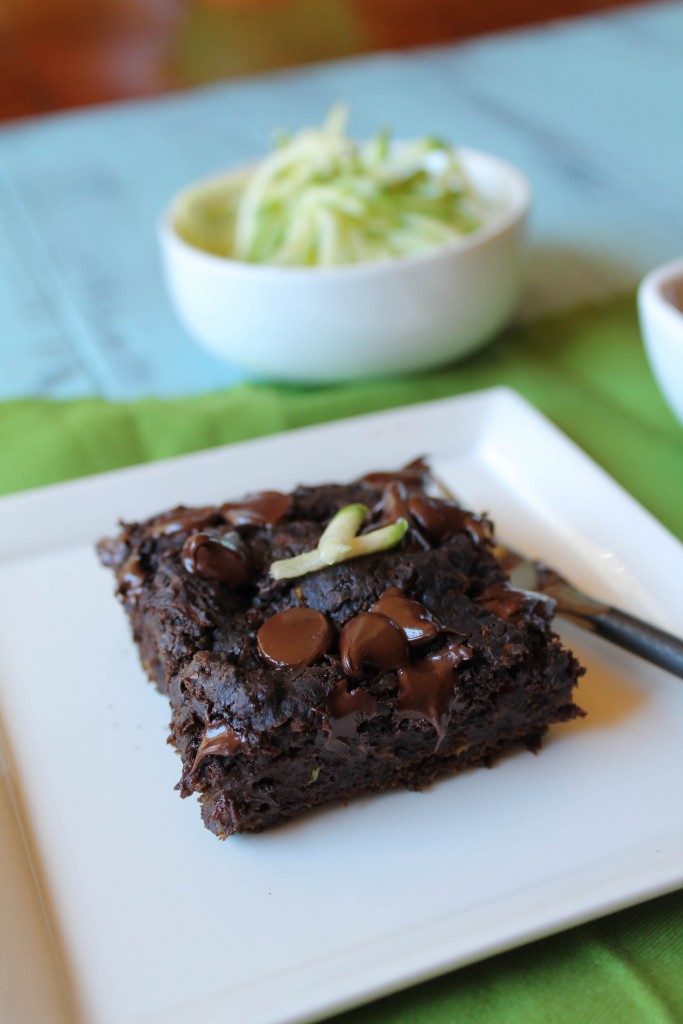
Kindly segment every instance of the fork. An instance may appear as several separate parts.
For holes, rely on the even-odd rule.
[[[676,675],[683,679],[683,640],[625,611],[587,595],[568,581],[554,569],[539,561],[529,559],[498,543],[494,550],[513,586],[536,593],[552,600],[557,614],[585,629],[606,639]]]
[[[647,622],[614,606],[591,597],[577,588],[554,569],[540,561],[528,558],[498,542],[494,550],[513,586],[532,592],[553,602],[555,613],[584,629],[602,637],[683,679],[683,639],[658,628]],[[432,481],[447,500],[460,503],[448,486],[431,471]]]

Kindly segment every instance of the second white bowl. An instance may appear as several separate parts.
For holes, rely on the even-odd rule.
[[[650,272],[642,281],[638,293],[638,303],[640,323],[646,351],[654,376],[666,400],[674,413],[683,425],[683,258],[664,265]]]

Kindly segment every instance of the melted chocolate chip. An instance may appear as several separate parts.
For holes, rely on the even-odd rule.
[[[436,637],[440,631],[439,627],[426,607],[420,603],[406,597],[400,589],[394,587],[385,591],[377,602],[372,606],[371,611],[385,616],[401,627],[409,644],[416,646],[425,644]]]
[[[210,755],[231,757],[243,748],[245,739],[234,731],[230,726],[224,723],[218,723],[208,724],[205,729],[189,774],[194,773],[202,759]]]
[[[469,660],[472,655],[471,649],[465,644],[453,643],[429,657],[402,668],[398,672],[399,690],[396,713],[398,718],[424,719],[434,726],[440,742],[444,735],[453,706],[457,677],[454,670],[464,661]]]
[[[291,496],[278,491],[264,491],[247,496],[239,502],[227,503],[221,506],[220,512],[226,520],[234,526],[273,526],[290,512],[292,501]]]
[[[347,739],[356,733],[361,716],[370,717],[377,713],[377,702],[368,692],[360,688],[349,693],[345,682],[341,682],[332,692],[327,700],[325,713],[327,717],[331,739]]]
[[[158,516],[149,529],[149,533],[154,537],[171,535],[177,533],[201,529],[221,521],[218,511],[214,506],[195,508],[180,506],[170,511]]]
[[[378,525],[382,525],[394,522],[400,518],[408,519],[409,515],[405,492],[405,490],[395,482],[390,482],[384,489],[382,497],[372,510],[371,518],[376,521]]]
[[[403,630],[384,615],[373,612],[364,612],[347,621],[341,632],[339,645],[343,671],[352,678],[362,678],[368,670],[387,671],[398,668],[408,663],[408,644]]]
[[[436,541],[445,541],[462,532],[467,532],[477,544],[491,539],[491,528],[488,520],[461,508],[453,503],[421,495],[413,495],[407,500],[410,513],[427,536]]]
[[[477,602],[488,611],[502,619],[509,620],[529,601],[530,596],[526,591],[510,588],[503,582],[490,587],[479,596]]]
[[[385,487],[381,498],[372,509],[370,516],[373,523],[379,527],[395,522],[401,518],[407,520],[410,528],[406,540],[407,549],[428,550],[433,546],[420,529],[415,526],[414,522],[411,518],[408,506],[408,491],[403,484],[392,482]]]
[[[248,549],[238,534],[233,532],[228,533],[223,536],[214,536],[199,532],[191,535],[184,544],[182,551],[183,565],[188,572],[206,579],[214,580],[235,587],[243,586],[250,579],[251,559]]]
[[[371,487],[381,487],[394,483],[401,483],[412,489],[417,489],[421,487],[425,479],[429,474],[429,467],[423,458],[418,458],[400,469],[393,471],[372,471],[364,475],[361,479],[361,483]]]
[[[120,571],[118,589],[125,602],[135,603],[138,599],[142,591],[145,573],[137,553],[129,556],[123,564]]]
[[[304,607],[298,608],[294,607],[277,613],[265,621],[257,633],[257,641],[261,655],[271,664],[277,667],[302,667],[310,665],[324,656],[330,648],[333,637],[332,627],[323,613],[314,609]]]

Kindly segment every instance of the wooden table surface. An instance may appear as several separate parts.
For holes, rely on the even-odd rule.
[[[357,54],[454,41],[506,29],[628,5],[622,0],[518,0],[514,5],[500,0],[486,0],[479,4],[460,4],[450,0],[0,0],[0,121],[132,97],[149,96],[213,80]]]

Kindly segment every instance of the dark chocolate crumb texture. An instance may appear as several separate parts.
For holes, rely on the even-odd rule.
[[[536,595],[513,589],[494,554],[490,520],[429,494],[429,468],[420,460],[396,472],[374,472],[348,485],[301,486],[290,495],[270,490],[216,507],[177,508],[140,523],[123,524],[120,534],[97,545],[101,562],[113,569],[145,670],[171,704],[170,740],[182,758],[181,796],[198,793],[206,826],[222,839],[235,832],[257,832],[316,806],[391,787],[423,788],[437,777],[492,762],[519,741],[535,751],[549,725],[581,715],[571,696],[582,669],[551,630],[552,604]]]

